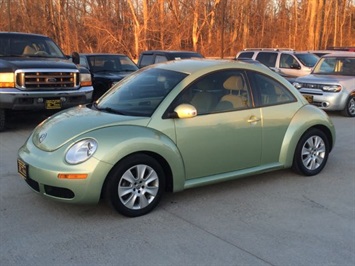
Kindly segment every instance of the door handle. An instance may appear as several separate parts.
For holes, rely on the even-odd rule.
[[[257,122],[261,121],[261,118],[257,118],[257,117],[253,115],[254,116],[251,116],[248,120],[247,119],[248,123],[252,124],[256,124]]]

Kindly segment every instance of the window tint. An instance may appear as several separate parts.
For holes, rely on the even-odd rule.
[[[167,57],[162,55],[156,55],[155,62],[156,63],[164,62],[168,61]]]
[[[174,106],[179,104],[186,103],[193,105],[196,109],[198,115],[202,115],[212,113],[250,108],[252,105],[252,101],[244,72],[240,71],[230,71],[216,72],[200,79],[184,90],[184,91],[178,98],[177,102]]]
[[[280,61],[280,67],[283,68],[292,68],[292,66],[297,65],[299,64],[297,62],[292,55],[288,54],[281,54]]]
[[[314,67],[317,62],[318,62],[319,58],[319,57],[313,54],[309,53],[310,54],[295,54],[295,55],[302,64],[308,67]]]
[[[275,67],[277,57],[277,53],[267,52],[259,52],[256,58],[256,60],[257,60],[263,64],[269,67]]]
[[[252,58],[252,57],[254,54],[254,52],[241,52],[238,57],[239,58]]]
[[[142,67],[149,65],[153,63],[153,55],[142,55],[140,65]]]
[[[80,56],[80,60],[79,64],[83,66],[88,68],[89,67],[86,59],[84,58],[86,57]]]
[[[150,68],[133,73],[112,87],[106,96],[100,99],[97,105],[97,108],[103,111],[124,115],[141,116],[151,116],[160,103],[176,85],[187,76],[187,74],[163,69]]]
[[[282,104],[296,101],[295,97],[292,94],[288,89],[278,82],[271,78],[256,72],[249,72],[248,75],[252,87],[254,98],[258,106],[266,106],[271,105]]]

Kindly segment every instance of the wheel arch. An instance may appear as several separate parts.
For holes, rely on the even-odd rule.
[[[139,154],[144,154],[151,157],[157,161],[161,166],[164,172],[165,178],[165,186],[164,191],[167,192],[173,192],[174,188],[174,182],[172,170],[169,164],[166,159],[159,154],[155,152],[149,151],[145,151],[141,150],[143,151],[138,151],[128,154],[127,155],[123,157],[114,164],[111,169],[106,176],[103,184],[101,188],[101,198],[104,198],[105,191],[106,185],[108,181],[108,178],[116,166],[122,161],[131,156],[133,156]]]
[[[329,146],[329,152],[333,149],[335,142],[336,138],[334,125],[326,113],[322,110],[314,106],[310,105],[305,105],[296,113],[291,122],[285,134],[283,142],[281,146],[281,150],[279,160],[284,166],[286,168],[291,167],[293,163],[295,151],[298,143],[302,136],[307,132],[313,128],[316,128],[324,132],[328,140]]]
[[[103,149],[97,151],[96,158],[99,160],[111,165],[111,169],[106,173],[101,190],[102,192],[105,186],[107,178],[112,171],[112,169],[124,159],[135,154],[145,154],[155,159],[162,166],[166,179],[165,191],[180,191],[184,189],[185,181],[185,172],[184,163],[178,149],[173,141],[167,136],[157,131],[145,127],[129,126],[123,126],[118,130],[111,131],[108,129],[102,129],[100,134],[105,136],[105,141],[100,145]]]

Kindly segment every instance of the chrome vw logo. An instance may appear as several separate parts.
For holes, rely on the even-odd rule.
[[[39,142],[42,143],[45,139],[47,135],[47,133],[44,133],[40,135],[39,138]]]

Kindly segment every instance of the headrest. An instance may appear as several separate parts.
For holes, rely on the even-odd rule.
[[[223,83],[223,87],[228,90],[242,90],[244,86],[242,77],[240,76],[231,76]]]

